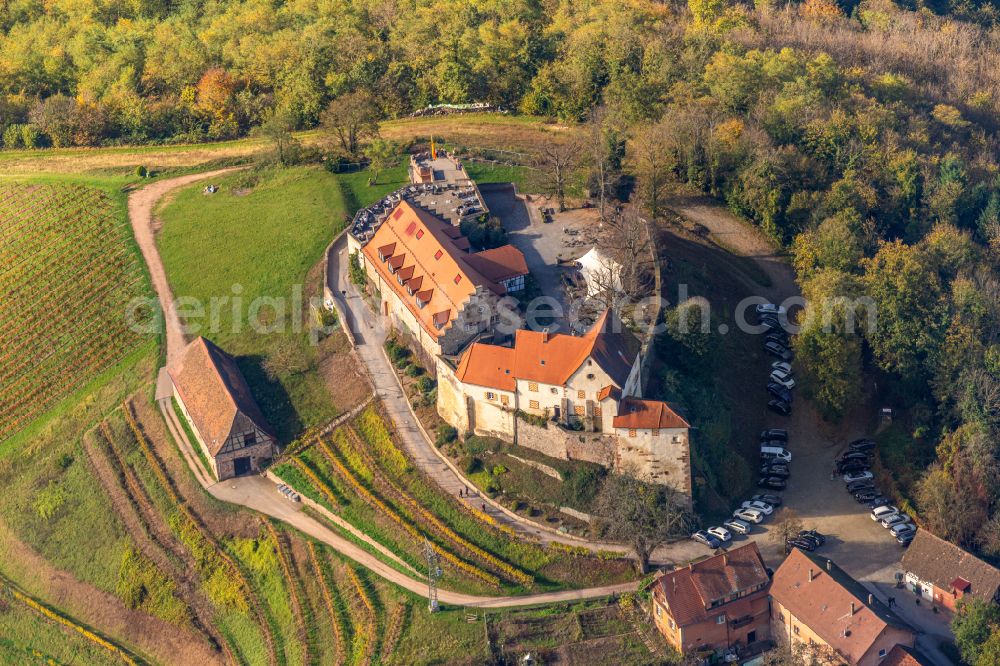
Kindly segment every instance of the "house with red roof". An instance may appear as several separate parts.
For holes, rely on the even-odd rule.
[[[210,462],[214,475],[218,480],[258,472],[264,468],[277,454],[276,438],[251,394],[249,387],[233,358],[211,342],[201,336],[188,344],[178,362],[167,369],[177,405],[192,429],[196,442]]]
[[[631,471],[640,478],[670,486],[690,495],[689,424],[669,403],[641,398],[642,349],[639,341],[610,309],[606,311],[585,334],[578,336],[518,329],[512,347],[476,342],[463,351],[454,369],[445,358],[438,361],[438,414],[459,430],[504,439],[554,457],[581,459]]]
[[[756,543],[752,542],[661,575],[651,583],[652,615],[656,626],[670,644],[682,654],[706,659],[721,658],[727,653],[742,657],[769,648],[771,634],[768,589],[770,578]]]
[[[351,246],[379,296],[379,310],[394,327],[412,337],[432,360],[440,354],[455,354],[476,337],[492,332],[498,320],[500,299],[523,289],[528,270],[524,255],[511,245],[472,253],[469,241],[457,226],[450,224],[417,203],[404,198],[400,200],[363,245],[355,238]]]

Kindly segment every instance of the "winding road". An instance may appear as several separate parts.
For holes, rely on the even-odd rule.
[[[242,477],[215,483],[203,467],[192,445],[171,407],[162,374],[157,389],[157,400],[169,430],[179,445],[181,452],[200,484],[212,495],[220,500],[244,506],[280,520],[317,539],[387,580],[419,595],[427,595],[426,581],[404,574],[364,548],[334,531],[276,492],[275,484],[263,477]],[[130,193],[128,205],[130,224],[151,276],[152,282],[164,313],[168,363],[180,357],[185,345],[184,329],[173,306],[174,300],[155,241],[153,212],[157,202],[170,192],[193,183],[222,175],[234,169],[223,169],[159,181]],[[439,589],[438,598],[444,604],[486,608],[498,608],[572,601],[612,595],[636,589],[637,581],[621,584],[520,596],[477,596]],[[415,423],[393,408],[394,400],[386,400],[386,407],[405,441],[422,436]],[[376,367],[369,369],[377,386],[383,384],[392,369]],[[421,459],[416,462],[424,469],[434,469],[435,461],[445,467],[435,454],[434,459]],[[367,536],[355,531],[353,537],[368,541],[369,547],[378,548]],[[534,534],[541,539],[556,539],[555,534]],[[607,548],[611,545],[595,544]]]

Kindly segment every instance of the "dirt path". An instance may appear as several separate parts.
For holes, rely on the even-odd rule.
[[[153,227],[153,211],[156,204],[161,198],[171,191],[189,184],[224,174],[244,167],[232,167],[223,169],[158,181],[132,192],[128,199],[128,214],[135,238],[149,271],[154,289],[161,303],[167,335],[167,361],[168,365],[179,359],[185,344],[184,331],[174,306],[174,301],[161,259],[156,248]]]
[[[27,591],[45,600],[79,620],[135,647],[143,655],[154,655],[169,663],[190,664],[221,664],[216,654],[203,641],[193,640],[189,632],[143,612],[130,610],[116,597],[76,578],[71,574],[55,567],[18,538],[5,523],[0,522],[0,556],[5,563],[5,572]]]
[[[668,207],[689,222],[702,226],[710,232],[710,239],[717,245],[730,253],[752,259],[771,281],[771,287],[761,289],[763,296],[780,300],[799,293],[792,268],[778,256],[775,246],[763,233],[735,215],[715,201],[700,196],[675,196],[666,203]]]

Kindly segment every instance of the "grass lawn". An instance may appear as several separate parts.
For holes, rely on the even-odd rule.
[[[352,173],[337,174],[336,178],[343,190],[343,194],[348,213],[353,216],[354,212],[375,202],[399,188],[409,184],[408,167],[408,160],[404,158],[395,166],[380,173],[377,184],[373,185],[368,184],[370,173],[367,169]]]
[[[319,374],[313,371],[321,359],[321,349],[311,344],[303,323],[308,316],[308,303],[303,303],[304,294],[308,293],[307,274],[319,261],[326,246],[345,224],[347,211],[343,194],[334,176],[315,166],[232,174],[215,182],[221,190],[213,196],[204,196],[202,183],[183,190],[159,211],[164,224],[157,243],[176,298],[194,300],[207,316],[197,319],[197,308],[182,313],[193,326],[189,332],[206,336],[236,358],[263,411],[283,442],[289,440],[306,427],[328,421],[339,412]]]
[[[16,601],[10,601],[0,611],[0,664],[40,665],[78,663],[96,666],[117,666],[123,663],[119,657],[56,623],[46,619]]]

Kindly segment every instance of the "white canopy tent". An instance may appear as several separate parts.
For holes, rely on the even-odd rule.
[[[595,246],[578,259],[581,269],[581,273],[587,284],[588,296],[596,297],[606,293],[609,289],[618,292],[622,291],[621,274],[621,265]]]

